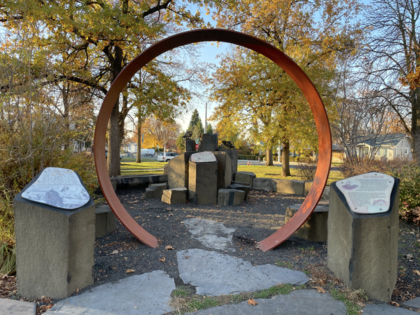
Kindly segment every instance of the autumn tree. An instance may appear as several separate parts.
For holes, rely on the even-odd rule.
[[[344,2],[279,0],[269,1],[242,1],[234,4],[224,3],[224,10],[217,11],[216,17],[220,26],[237,29],[265,40],[287,54],[304,70],[315,84],[320,94],[324,96],[324,103],[330,113],[331,107],[327,97],[331,94],[331,84],[341,52],[355,49],[361,32],[353,18],[360,8],[357,0]],[[258,131],[267,144],[267,153],[269,157],[273,145],[279,138],[282,142],[284,150],[283,172],[285,176],[289,175],[287,149],[291,141],[303,147],[305,143],[312,144],[314,124],[313,120],[306,109],[307,103],[298,89],[285,72],[270,61],[255,53],[241,48],[237,48],[225,57],[213,79],[214,87],[217,91],[216,99],[223,104],[219,110],[234,113],[234,119],[241,119],[246,127],[258,126]]]
[[[146,1],[140,2],[131,0],[71,1],[31,0],[5,0],[0,7],[0,20],[5,28],[13,32],[17,29],[17,25],[37,38],[33,43],[38,46],[47,47],[56,62],[55,75],[55,81],[65,80],[76,82],[90,87],[96,90],[101,98],[106,94],[110,84],[114,81],[125,65],[152,43],[164,37],[185,27],[196,27],[203,24],[199,12],[193,14],[188,10],[187,3],[173,0],[159,1]],[[120,171],[119,149],[122,140],[121,128],[129,111],[127,107],[130,103],[119,99],[115,105],[110,118],[108,137],[108,148],[109,152],[107,161],[110,176],[119,175]],[[200,5],[213,5],[213,1],[202,2],[197,0],[193,0],[192,3]],[[35,31],[31,26],[32,20],[42,27],[42,31]]]
[[[180,126],[176,124],[169,120],[165,121],[160,120],[153,116],[147,119],[143,125],[143,129],[146,134],[150,136],[154,139],[156,144],[162,146],[164,149],[164,159],[166,156],[166,147],[168,140],[175,139],[179,136]]]

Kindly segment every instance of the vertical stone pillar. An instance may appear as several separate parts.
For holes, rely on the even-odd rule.
[[[188,197],[191,201],[197,204],[217,204],[217,186],[218,164],[216,159],[213,154],[209,153],[213,156],[214,161],[193,161],[193,156],[203,154],[209,152],[204,152],[202,153],[197,153],[191,156],[189,163]]]
[[[342,192],[337,187],[337,183],[332,183],[330,191],[330,201],[328,221],[328,267],[348,286],[353,289],[363,289],[370,298],[388,302],[396,284],[398,272],[397,268],[398,252],[399,217],[399,180],[395,178],[395,183],[391,193],[390,208],[387,212],[374,214],[357,214],[351,210]]]

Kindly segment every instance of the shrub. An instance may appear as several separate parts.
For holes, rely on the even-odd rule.
[[[317,162],[310,159],[310,162],[305,164],[301,163],[298,164],[299,167],[297,171],[299,177],[300,177],[307,181],[312,181],[314,180],[317,167]]]
[[[244,155],[240,154],[239,156],[238,154],[238,159],[243,160],[257,160],[258,158],[258,156],[252,155]]]

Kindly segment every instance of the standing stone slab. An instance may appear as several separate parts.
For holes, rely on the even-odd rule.
[[[67,297],[77,290],[93,284],[92,269],[94,262],[95,225],[95,205],[92,199],[81,208],[71,211],[64,210],[23,199],[21,194],[38,179],[39,174],[14,198],[17,268],[17,287],[19,295],[28,298],[34,298],[38,299],[44,296],[56,299]]]
[[[217,204],[217,184],[218,164],[216,159],[214,156],[214,161],[208,162],[195,162],[190,160],[189,165],[189,170],[188,191],[189,195],[188,197],[193,203],[200,204]],[[208,152],[203,152],[201,153],[195,153],[197,154],[210,153]],[[190,157],[192,159],[195,154]]]
[[[336,183],[331,184],[328,226],[328,266],[338,278],[342,279],[344,284],[354,289],[364,289],[369,298],[385,301],[389,301],[397,280],[398,241],[399,227],[399,180],[395,178],[395,183],[391,195],[391,207],[387,212],[375,214],[359,214],[352,212],[344,196],[338,188]]]
[[[186,153],[191,152],[192,152],[192,153],[196,151],[196,145],[195,141],[190,139],[186,139],[185,142],[186,142],[185,147],[186,145]]]
[[[218,192],[218,203],[219,205],[232,206],[238,205],[243,203],[244,201],[245,196],[245,192],[241,190],[229,189],[220,189]]]
[[[164,190],[162,196],[161,201],[168,204],[186,204],[188,190],[184,187],[180,187],[178,188],[174,188],[166,190]]]
[[[245,185],[249,185],[252,189],[253,187],[253,182],[256,177],[256,176],[254,173],[250,172],[237,172],[235,175],[235,183],[240,183]]]
[[[163,191],[168,188],[168,184],[166,183],[160,183],[158,184],[150,184],[148,188],[146,188],[145,199],[161,199],[162,197]]]
[[[115,215],[110,208],[109,205],[101,205],[95,207],[96,224],[95,225],[95,237],[101,237],[107,235],[116,229],[116,219]]]
[[[238,169],[238,154],[236,150],[234,149],[227,149],[219,148],[218,152],[226,152],[229,156],[231,160],[231,167],[232,175],[232,179],[234,179]]]
[[[213,151],[212,153],[214,154],[217,160],[218,166],[217,187],[218,191],[220,189],[227,188],[229,187],[232,181],[232,168],[231,159],[227,152],[221,151]]]
[[[277,187],[276,183],[273,179],[269,178],[256,178],[253,180],[253,184],[252,186],[254,190],[261,190],[271,192],[275,192],[277,191]]]
[[[244,200],[246,201],[248,198],[250,193],[251,187],[252,186],[240,184],[231,184],[229,188],[239,190],[241,190],[245,192],[245,196]]]
[[[188,170],[189,172],[188,164],[190,156],[194,152],[188,152],[179,155],[169,161],[168,168],[168,185],[170,189],[180,187],[188,187],[188,177],[189,179]]]
[[[1,298],[0,299],[0,314],[9,315],[36,315],[36,304],[32,302],[26,302]]]
[[[202,152],[205,151],[216,151],[218,147],[218,139],[217,134],[204,134],[203,133],[202,138],[198,151]]]
[[[277,188],[277,193],[284,194],[290,194],[303,195],[304,191],[304,181],[296,180],[275,179],[272,179],[276,182]]]
[[[328,205],[318,205],[310,216],[300,228],[295,233],[296,236],[304,239],[308,241],[321,242],[326,242],[328,234]],[[286,209],[285,218],[285,223],[287,223],[295,214],[298,210],[302,204],[296,204],[291,206]]]

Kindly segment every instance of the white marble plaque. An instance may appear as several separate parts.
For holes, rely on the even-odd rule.
[[[76,209],[88,203],[90,199],[89,193],[85,189],[76,173],[69,169],[50,167],[43,170],[41,174],[38,178],[22,195],[23,198],[29,200],[56,207],[61,209],[70,210]]]
[[[192,154],[190,160],[191,158],[191,161],[196,163],[205,162],[216,162],[216,158],[214,154],[210,152],[204,151],[205,152],[196,153]]]
[[[388,175],[380,173],[372,172],[338,181],[337,186],[344,195],[352,211],[361,214],[372,214],[386,212],[390,209],[390,203],[391,193],[395,182],[394,178]]]

